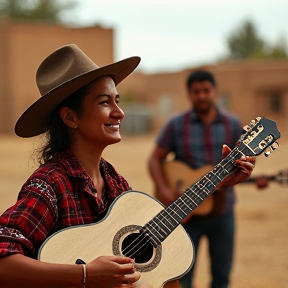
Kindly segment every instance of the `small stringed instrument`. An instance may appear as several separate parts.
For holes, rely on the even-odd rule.
[[[198,181],[190,187],[177,199],[166,208],[158,201],[147,194],[137,191],[127,191],[116,198],[110,207],[105,217],[100,221],[96,223],[65,228],[50,236],[39,249],[38,260],[53,263],[73,264],[78,257],[87,263],[102,255],[123,255],[135,259],[135,268],[141,272],[141,280],[146,282],[150,288],[159,288],[169,281],[177,279],[187,273],[192,266],[194,255],[193,243],[180,223],[222,182],[225,178],[237,168],[232,164],[243,155],[256,156],[268,149],[265,153],[269,153],[278,147],[276,140],[281,136],[274,121],[258,117],[251,121],[247,127],[247,132],[242,135],[235,148],[218,164]]]
[[[264,175],[259,175],[259,177],[263,177],[264,178],[268,181],[275,182],[283,186],[288,185],[288,169],[283,169],[277,172],[279,173],[271,175],[262,174]],[[255,183],[257,179],[257,177],[249,177],[248,179],[241,183],[242,184],[251,183]]]
[[[177,191],[181,194],[185,191],[186,188],[197,181],[207,173],[213,169],[213,166],[209,165],[206,165],[198,169],[193,169],[189,166],[183,162],[179,161],[168,161],[163,163],[163,168],[164,174],[169,186],[172,190]],[[214,196],[215,195],[211,194],[205,198],[205,199],[199,206],[190,213],[190,216],[195,215],[203,216],[208,214],[212,212],[214,205]],[[281,185],[288,185],[288,169],[284,169],[273,175],[260,175],[269,181],[275,182]],[[250,177],[241,183],[242,184],[255,183],[258,177]],[[162,202],[160,196],[155,189],[155,195],[158,200]],[[222,197],[224,202],[226,197]]]

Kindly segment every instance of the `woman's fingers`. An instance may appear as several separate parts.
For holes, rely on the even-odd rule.
[[[229,148],[225,143],[222,147],[222,157],[224,158],[231,152],[231,148]]]
[[[141,273],[137,271],[136,271],[132,274],[120,274],[119,277],[119,281],[124,284],[131,284],[136,282],[140,279]]]

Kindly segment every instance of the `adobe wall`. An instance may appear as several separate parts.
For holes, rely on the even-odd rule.
[[[99,26],[84,28],[68,28],[60,26],[40,24],[2,22],[0,25],[0,41],[1,41],[0,54],[0,132],[13,132],[15,122],[25,109],[33,102],[40,97],[35,81],[36,71],[41,61],[49,54],[56,49],[66,44],[73,43],[77,45],[99,66],[110,63],[114,61],[114,42],[112,29],[104,29]]]

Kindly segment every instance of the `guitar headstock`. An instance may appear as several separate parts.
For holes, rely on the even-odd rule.
[[[284,169],[280,171],[279,171],[277,175],[275,175],[275,179],[279,184],[284,185],[288,185],[288,169]]]
[[[275,141],[280,138],[280,133],[277,128],[275,121],[269,119],[264,117],[257,117],[251,121],[248,125],[244,126],[243,128],[246,132],[240,138],[238,145],[238,149],[244,154],[248,156],[255,156],[259,155],[263,152],[266,157],[270,155],[272,151],[276,149],[280,145]]]

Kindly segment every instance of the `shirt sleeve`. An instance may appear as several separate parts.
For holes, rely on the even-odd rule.
[[[58,218],[57,207],[57,202],[55,194],[51,186],[45,180],[33,178],[27,181],[23,186],[19,194],[18,199],[14,206],[5,211],[0,217],[0,256],[4,256],[15,253],[20,253],[30,257],[36,257],[36,253],[43,242],[52,231]]]
[[[156,140],[156,143],[159,147],[164,149],[170,152],[175,151],[175,145],[174,128],[172,118],[162,129],[159,134]]]

